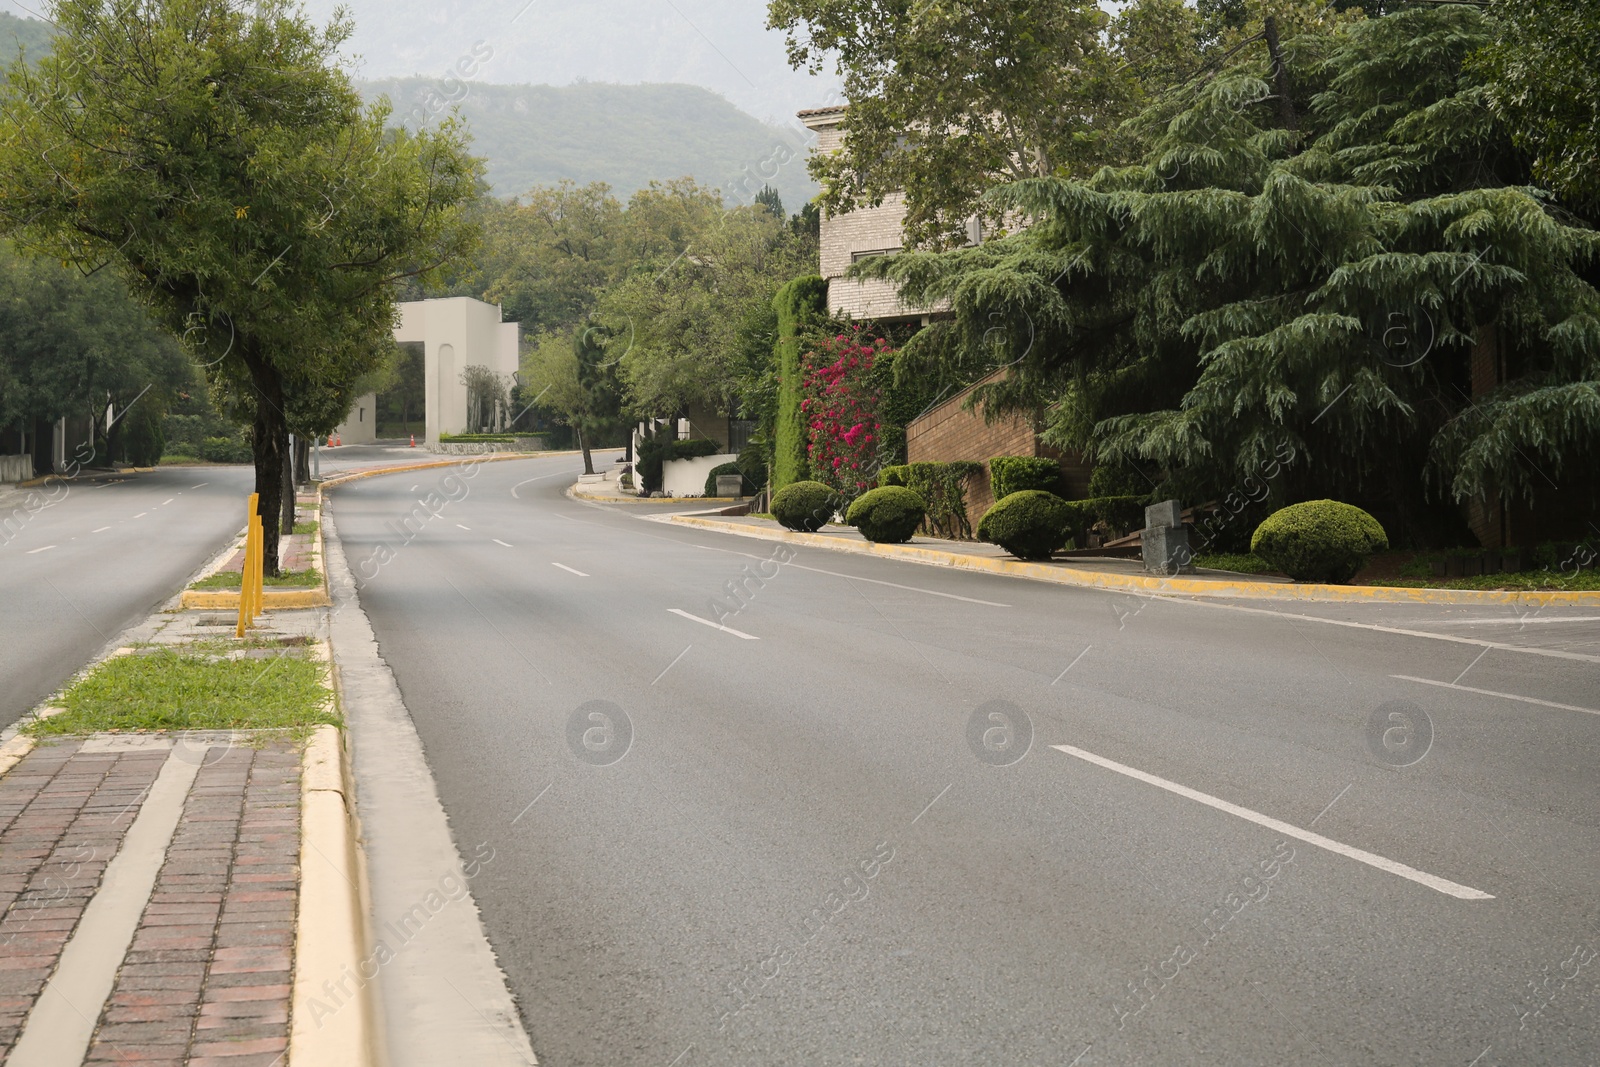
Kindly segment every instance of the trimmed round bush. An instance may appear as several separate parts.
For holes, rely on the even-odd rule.
[[[752,486],[735,461],[715,466],[708,474],[703,494],[708,497],[717,497],[717,476],[740,474],[742,481],[742,491],[747,495],[753,492]]]
[[[1262,522],[1252,537],[1251,551],[1297,581],[1341,584],[1348,583],[1371,555],[1389,548],[1384,528],[1369,514],[1355,506],[1332,500],[1318,500],[1299,503],[1279,510]]]
[[[785,527],[794,531],[814,532],[822,528],[832,517],[841,502],[839,495],[834,489],[822,483],[813,481],[800,481],[788,485],[774,495],[771,505],[772,515]]]
[[[847,523],[856,527],[867,540],[879,543],[902,543],[910,539],[923,521],[927,507],[921,496],[908,488],[897,486],[885,486],[870,490],[859,497],[851,504],[846,517]]]
[[[998,545],[1016,557],[1026,560],[1048,560],[1053,551],[1065,544],[1070,513],[1067,502],[1051,493],[1040,490],[1024,490],[1009,495],[992,506],[981,518],[977,532],[980,540]]]

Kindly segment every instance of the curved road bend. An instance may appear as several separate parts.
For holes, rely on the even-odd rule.
[[[1505,630],[1500,612],[1407,608],[1405,628],[1342,606],[1337,626],[1268,606],[1239,610],[1097,592],[805,549],[780,565],[772,543],[650,523],[651,505],[603,507],[566,499],[574,458],[489,464],[432,519],[400,525],[440,479],[406,474],[353,484],[334,496],[337,526],[376,633],[419,731],[458,843],[488,842],[496,852],[472,887],[541,1061],[554,1067],[788,1064],[1588,1064],[1600,1042],[1600,773],[1600,657],[1581,651],[1596,623],[1579,612],[1546,611],[1531,653],[1483,633]],[[730,583],[743,584],[745,607],[707,626]],[[1466,641],[1408,635],[1431,628]]]

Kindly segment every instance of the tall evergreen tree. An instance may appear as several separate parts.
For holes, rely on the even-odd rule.
[[[1282,81],[1269,56],[1247,50],[1221,72],[1197,78],[1160,101],[1140,120],[1152,146],[1139,166],[1103,170],[1085,182],[1041,177],[993,191],[995,204],[1036,220],[1029,231],[975,248],[868,261],[859,272],[894,278],[913,304],[949,299],[955,316],[918,334],[903,358],[960,366],[971,380],[1002,364],[1012,373],[984,392],[996,409],[1050,405],[1049,440],[1118,463],[1139,463],[1188,500],[1219,496],[1282,456],[1277,498],[1335,495],[1380,501],[1417,539],[1441,536],[1428,495],[1491,506],[1566,481],[1600,457],[1600,297],[1583,275],[1600,251],[1600,237],[1533,184],[1529,159],[1486,105],[1484,79],[1465,64],[1496,32],[1491,18],[1472,6],[1432,5],[1284,39]]]

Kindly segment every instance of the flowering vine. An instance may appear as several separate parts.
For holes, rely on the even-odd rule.
[[[880,397],[869,384],[875,360],[892,351],[886,338],[864,338],[860,325],[822,341],[802,355],[802,414],[808,429],[807,453],[813,477],[853,499],[875,484],[877,471],[874,460],[880,435],[877,409]]]

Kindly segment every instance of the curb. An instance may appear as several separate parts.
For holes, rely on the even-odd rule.
[[[32,735],[19,733],[4,744],[0,746],[0,777],[5,774],[31,752],[36,742]]]
[[[311,588],[302,590],[263,590],[262,611],[302,609],[331,606],[331,602],[325,590],[320,588]],[[184,590],[179,604],[183,610],[218,610],[225,609],[238,610],[241,593],[225,590]]]
[[[946,550],[843,540],[811,534],[734,525],[727,522],[681,515],[647,516],[651,520],[771,541],[783,541],[812,547],[977,572],[1004,575],[1084,588],[1149,595],[1180,595],[1206,598],[1397,604],[1472,605],[1509,603],[1542,606],[1577,605],[1600,607],[1600,591],[1506,591],[1268,583],[1220,580],[1216,581],[1100,573],[1012,560],[968,556]]]
[[[339,727],[324,725],[316,728],[303,756],[301,796],[302,832],[300,898],[296,921],[295,954],[288,1061],[298,1067],[370,1067],[374,1062],[374,1016],[369,980],[359,973],[365,943],[360,868],[349,800],[348,756]],[[350,1000],[338,1001],[328,990],[342,991]],[[330,1000],[337,1010],[326,1010]]]
[[[570,452],[534,452],[530,453],[495,453],[459,456],[453,459],[424,462],[363,470],[337,476],[318,483],[319,489],[323,491],[354,481],[380,475],[457,466],[468,461],[475,463],[517,460],[574,454]]]

